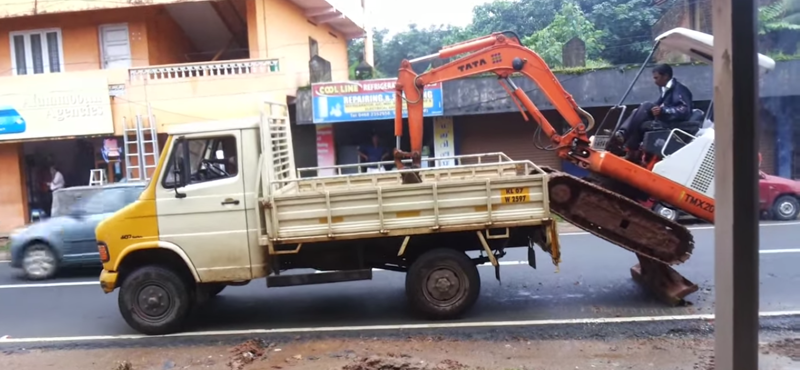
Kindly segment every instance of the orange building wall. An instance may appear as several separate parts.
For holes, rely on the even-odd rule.
[[[193,51],[190,43],[180,27],[171,18],[161,6],[124,9],[103,10],[74,13],[44,15],[0,20],[0,76],[13,75],[12,67],[9,32],[51,28],[61,28],[65,70],[66,72],[85,71],[101,69],[100,55],[99,26],[105,24],[128,23],[133,67],[138,67],[158,64],[185,63],[184,55]]]
[[[22,170],[22,145],[18,143],[12,143],[10,144],[0,144],[0,168],[2,168],[2,181],[0,181],[0,234],[5,234],[11,231],[15,228],[22,226],[26,223],[27,207],[24,174]]]
[[[330,27],[324,24],[314,25],[307,20],[302,9],[287,0],[248,0],[248,26],[251,58],[261,57],[266,58],[272,57],[279,58],[281,71],[285,73],[293,87],[305,86],[309,84],[308,62],[310,57],[309,50],[309,37],[313,38],[318,42],[320,56],[331,62],[332,76],[334,81],[340,81],[347,80],[348,74],[347,41],[344,36],[336,32]],[[263,12],[259,12],[258,1],[263,5]],[[258,49],[266,47],[266,53]],[[262,20],[263,27],[256,22]]]
[[[152,7],[148,8],[147,25],[147,39],[149,54],[149,65],[155,65],[168,64],[187,63],[186,55],[196,52],[193,45],[183,30],[172,18],[164,7]]]
[[[65,71],[81,71],[101,69],[99,36],[98,25],[128,22],[133,66],[148,66],[148,53],[145,22],[145,8],[132,8],[134,9],[93,11],[81,13],[56,14],[0,20],[0,76],[12,75],[9,32],[31,30],[47,28],[61,28],[62,37]]]

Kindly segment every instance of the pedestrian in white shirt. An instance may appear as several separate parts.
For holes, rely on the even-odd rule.
[[[55,191],[64,187],[65,183],[63,176],[57,169],[55,166],[50,166],[51,182],[47,183],[50,188],[51,192],[55,192]]]

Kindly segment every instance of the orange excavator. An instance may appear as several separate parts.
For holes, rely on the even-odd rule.
[[[612,184],[622,185],[647,194],[651,198],[670,204],[700,219],[714,223],[714,196],[665,177],[653,170],[653,165],[632,162],[613,152],[592,144],[589,133],[595,126],[594,118],[577,104],[538,54],[522,45],[518,36],[512,32],[501,32],[445,47],[435,54],[410,61],[404,60],[400,66],[396,89],[395,134],[398,138],[398,146],[395,150],[395,161],[398,169],[403,168],[402,160],[411,159],[411,168],[418,168],[421,161],[423,126],[423,94],[425,85],[487,73],[494,73],[526,119],[532,118],[553,144],[549,147],[561,158],[593,173],[589,181],[549,168],[549,194],[551,210],[569,222],[610,242],[636,253],[639,263],[631,268],[632,277],[655,292],[665,302],[675,305],[699,288],[670,267],[689,259],[694,246],[693,236],[683,225],[660,216],[630,197],[618,192]],[[571,127],[562,135],[551,125],[525,93],[509,78],[514,74],[522,74],[536,82],[542,92]],[[461,57],[421,74],[414,73],[412,63],[439,58],[457,57]],[[407,105],[411,152],[402,152],[399,147],[399,139],[403,134],[403,102]],[[713,167],[713,136],[712,132],[710,150]],[[420,181],[406,177],[407,182]]]

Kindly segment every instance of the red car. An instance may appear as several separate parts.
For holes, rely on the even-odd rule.
[[[800,202],[797,201],[800,196],[800,181],[793,180],[767,174],[760,170],[759,190],[760,210],[768,219],[784,221],[793,220],[797,219],[800,212]]]
[[[765,219],[784,221],[794,220],[798,218],[800,211],[800,181],[780,177],[767,174],[759,170],[759,196],[760,212]],[[681,216],[688,216],[683,212],[656,202],[652,207],[655,212],[666,218],[674,220]]]

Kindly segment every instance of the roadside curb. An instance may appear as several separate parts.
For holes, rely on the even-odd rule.
[[[0,251],[0,261],[9,261],[10,259],[10,252]]]

